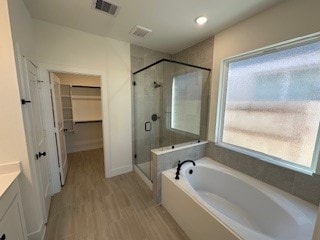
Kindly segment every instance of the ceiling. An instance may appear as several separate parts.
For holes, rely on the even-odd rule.
[[[273,6],[284,0],[109,0],[120,7],[119,11],[115,17],[93,9],[94,4],[94,0],[24,0],[33,18],[68,27],[82,31],[123,41],[160,51],[165,53],[174,54],[205,39],[234,24]],[[140,25],[153,30],[152,32],[143,38],[130,35],[128,34],[134,25]],[[195,18],[203,15],[208,17],[208,22],[203,26],[196,25]]]

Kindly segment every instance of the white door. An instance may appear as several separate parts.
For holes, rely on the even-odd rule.
[[[59,79],[54,73],[50,73],[51,90],[53,106],[54,117],[54,121],[55,133],[57,145],[58,157],[60,172],[60,177],[61,185],[64,185],[65,183],[68,167],[65,139],[64,124],[61,99],[60,81]]]
[[[42,116],[44,109],[42,103],[42,99],[40,95],[41,91],[41,81],[38,80],[38,76],[37,67],[31,62],[24,57],[24,61],[26,86],[28,88],[25,92],[26,98],[31,101],[30,103],[25,105],[27,109],[29,119],[32,124],[31,125],[32,130],[30,132],[33,136],[32,135],[33,143],[33,150],[35,158],[36,164],[36,169],[38,177],[40,188],[40,194],[42,199],[43,205],[43,210],[45,221],[46,223],[48,217],[50,205],[51,198],[50,189],[50,175],[48,165],[48,159],[47,155],[46,150],[47,145],[43,127],[43,120]]]

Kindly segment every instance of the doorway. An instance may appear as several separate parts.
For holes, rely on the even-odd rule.
[[[63,124],[63,129],[60,124],[60,127],[63,131],[65,146],[65,156],[69,153],[85,150],[94,149],[100,149],[100,155],[103,154],[104,164],[104,172],[105,177],[110,176],[109,129],[109,117],[107,89],[107,80],[105,72],[58,65],[44,64],[40,64],[40,76],[44,81],[45,103],[47,107],[54,108],[51,93],[53,88],[50,79],[50,74],[53,73],[60,79],[56,82],[62,81],[59,83],[61,114],[60,120]],[[63,157],[63,147],[60,146],[62,153],[59,153],[59,146],[57,142],[59,132],[55,127],[53,119],[55,119],[54,111],[45,111],[46,129],[48,137],[48,141],[51,146],[58,146],[50,149],[50,168],[52,175],[52,194],[60,192],[62,182],[60,178],[61,172],[66,175],[68,167],[61,171],[61,166],[67,166],[68,162],[67,157],[65,162],[60,161]],[[67,95],[70,95],[69,101],[62,99],[65,97],[67,100]],[[100,106],[100,111],[94,111],[98,106]],[[61,154],[62,157],[58,158],[58,154]],[[94,102],[88,103],[88,99]],[[93,135],[99,136],[94,139]],[[63,136],[60,142],[63,142]],[[78,79],[78,84],[75,80]],[[88,80],[83,80],[85,78]]]
[[[82,152],[90,150],[95,150],[100,153],[103,146],[102,113],[101,92],[101,79],[99,76],[85,75],[81,75],[72,73],[50,72],[51,95],[53,110],[55,133],[55,137],[57,148],[58,163],[59,169],[59,174],[61,185],[65,185],[68,168],[68,156],[78,152]],[[96,151],[90,151],[94,155]]]

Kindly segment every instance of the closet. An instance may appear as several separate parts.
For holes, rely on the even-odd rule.
[[[95,149],[103,148],[102,121],[102,111],[101,96],[100,77],[63,73],[51,73],[51,80],[53,85],[52,89],[54,90],[53,99],[54,112],[56,125],[63,126],[63,137],[59,136],[59,132],[56,127],[58,152],[60,164],[58,165],[63,165],[60,159],[64,160],[63,151],[64,148],[66,153],[78,152]],[[59,122],[59,117],[61,114],[61,119]],[[57,91],[57,83],[59,87]]]
[[[83,151],[98,148],[102,148],[103,144],[102,131],[102,115],[101,98],[100,77],[71,74],[61,73],[56,73],[60,80],[60,84],[62,108],[65,134],[66,140],[66,145],[67,153]]]

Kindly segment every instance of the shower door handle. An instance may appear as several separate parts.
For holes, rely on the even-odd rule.
[[[151,126],[151,122],[147,121],[149,122],[145,122],[145,131],[151,131],[152,127]]]

